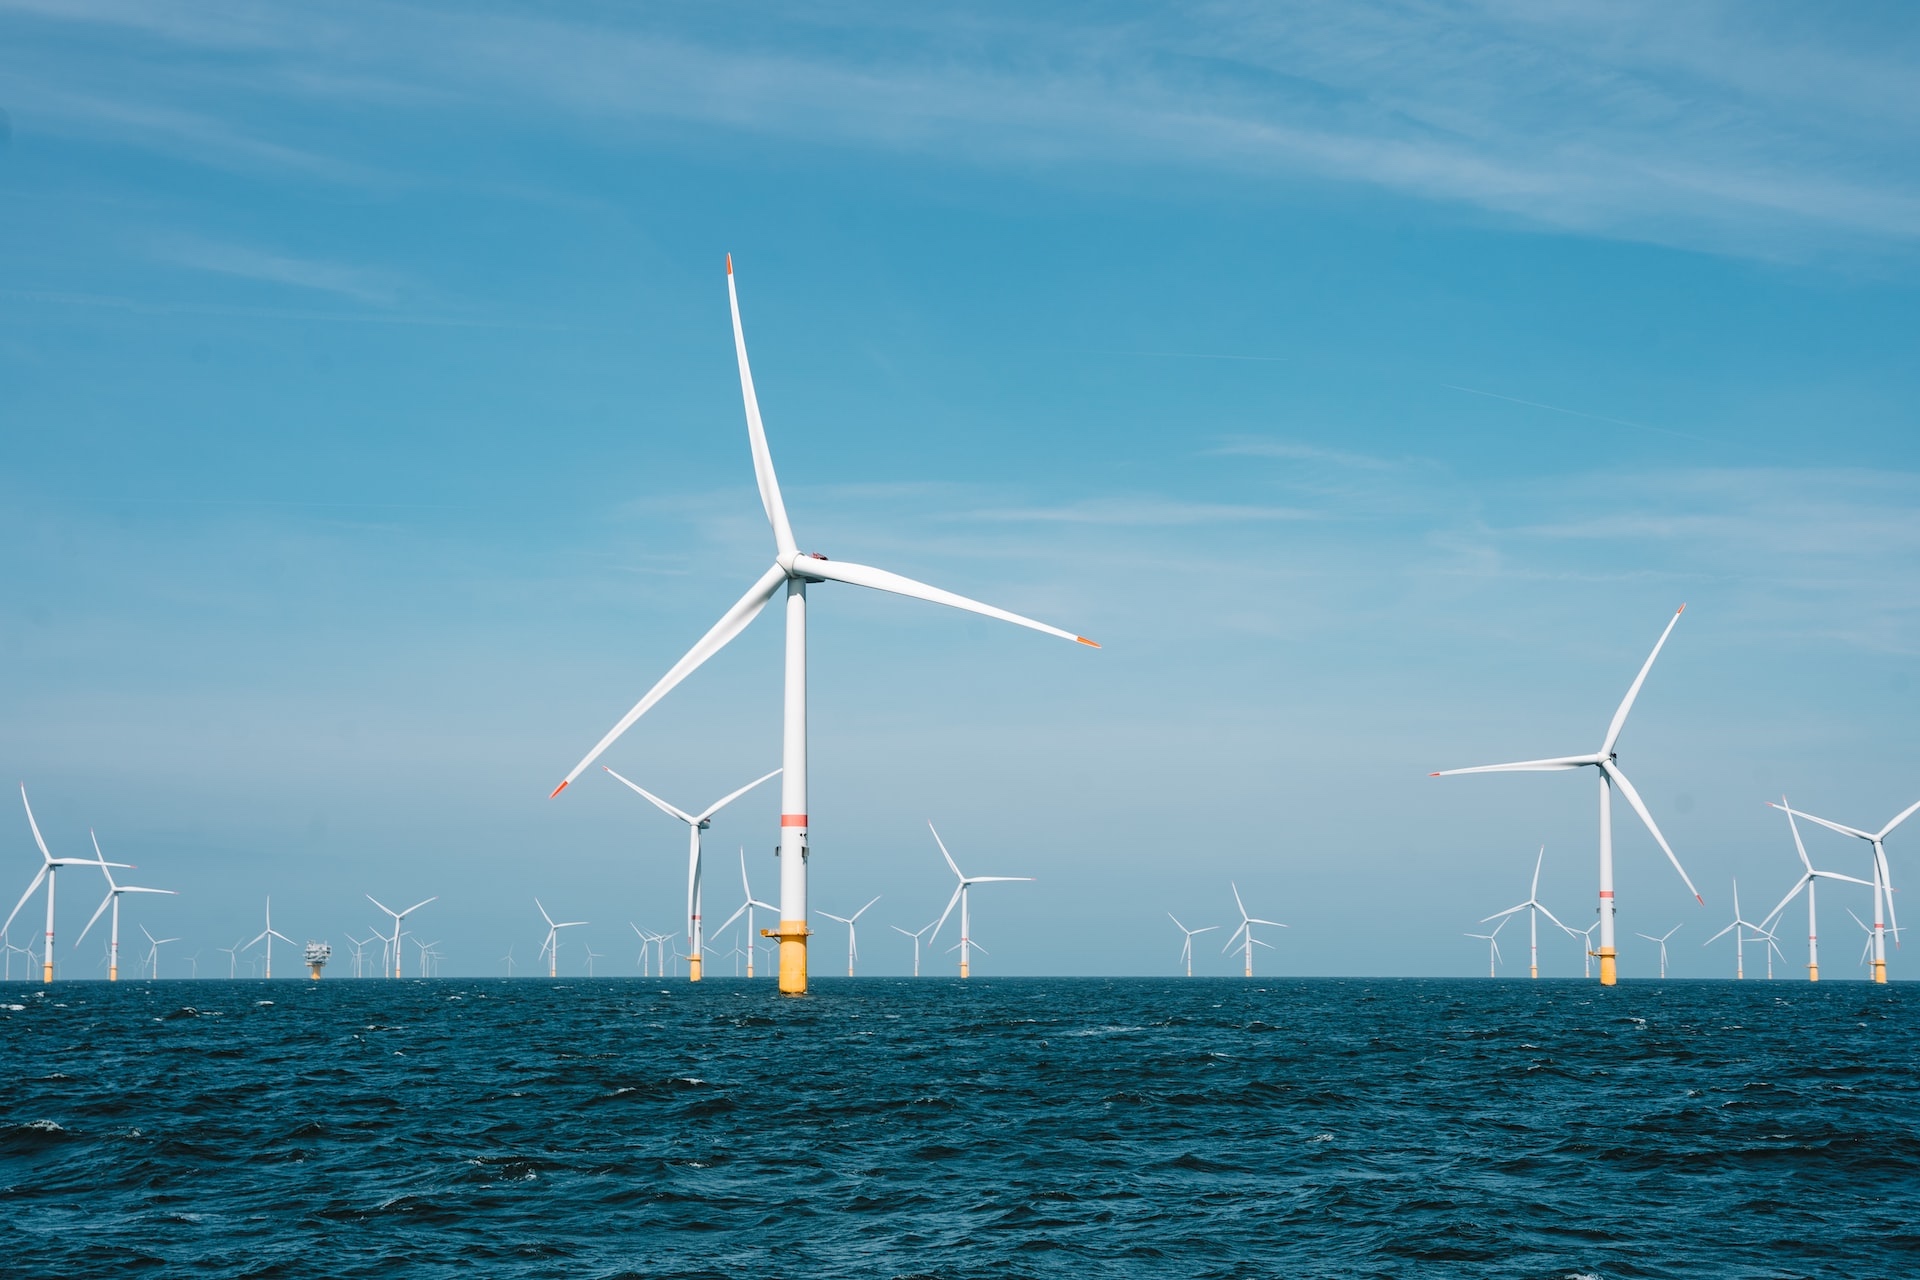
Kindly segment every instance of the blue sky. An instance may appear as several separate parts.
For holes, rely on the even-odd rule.
[[[1534,849],[1549,846],[1542,896],[1570,919],[1592,919],[1594,803],[1584,775],[1428,780],[1429,769],[1589,749],[1674,606],[1689,605],[1622,740],[1621,757],[1710,904],[1699,909],[1624,808],[1619,810],[1622,934],[1677,924],[1677,974],[1730,970],[1696,944],[1723,923],[1732,875],[1764,910],[1793,879],[1792,847],[1767,798],[1875,826],[1914,799],[1920,269],[1920,23],[1903,7],[1415,5],[985,8],[920,15],[846,4],[776,17],[735,6],[153,6],[0,2],[0,656],[0,752],[60,852],[101,843],[182,896],[132,913],[203,952],[254,932],[266,892],[284,932],[342,940],[371,923],[363,898],[443,897],[418,923],[463,973],[539,947],[534,894],[629,966],[628,922],[672,928],[683,877],[681,830],[602,777],[548,803],[552,783],[763,568],[771,545],[754,492],[728,336],[721,257],[732,251],[770,439],[802,546],[891,568],[1086,632],[1102,652],[848,587],[815,593],[814,905],[839,913],[883,893],[863,925],[866,970],[902,971],[910,955],[884,925],[931,920],[951,888],[924,826],[931,817],[968,871],[1038,877],[978,898],[981,973],[1171,973],[1183,920],[1226,922],[1236,880],[1254,911],[1292,924],[1260,964],[1283,973],[1476,973],[1475,920],[1524,896]],[[621,741],[613,766],[690,807],[777,764],[778,623],[770,615]],[[774,888],[772,789],[715,824],[712,917],[732,911],[730,850],[747,845],[762,896]],[[1824,899],[1829,970],[1850,975],[1857,944],[1837,891]],[[1860,876],[1866,859],[1823,832],[1814,856]],[[35,856],[18,819],[5,856],[23,884]],[[69,938],[95,895],[62,891]],[[1578,973],[1575,947],[1547,950],[1547,973]]]

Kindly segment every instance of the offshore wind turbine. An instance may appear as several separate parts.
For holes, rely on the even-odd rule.
[[[1871,833],[1839,824],[1798,810],[1798,815],[1836,832],[1869,842],[1872,848],[1874,883],[1874,943],[1873,982],[1885,983],[1885,936],[1887,924],[1891,924],[1897,940],[1897,913],[1893,907],[1891,880],[1883,844],[1889,834],[1920,808],[1920,801],[1916,801],[1876,832]],[[1772,807],[1785,808],[1785,804]]]
[[[1871,956],[1875,930],[1848,907],[1847,912],[1863,930],[1865,937],[1865,943],[1859,963],[1862,968],[1867,966]]]
[[[778,909],[755,898],[752,893],[744,856],[744,848],[741,848],[739,856],[745,901],[739,908],[723,922],[718,931],[723,932],[744,913],[747,918],[747,930],[749,941],[746,959],[746,978],[754,978],[754,970],[751,940],[756,937],[754,914],[756,908],[771,910]]]
[[[1185,965],[1187,977],[1192,977],[1192,939],[1199,934],[1217,929],[1221,926],[1208,926],[1196,929],[1189,929],[1169,912],[1169,917],[1184,934],[1181,958]]]
[[[1661,979],[1665,979],[1667,975],[1668,955],[1666,943],[1682,926],[1677,924],[1664,935],[1656,936],[1643,933],[1635,933],[1640,937],[1647,940],[1656,942],[1660,949],[1660,958],[1659,975]]]
[[[1489,958],[1489,978],[1497,978],[1497,962],[1502,958],[1497,943],[1497,935],[1508,921],[1502,918],[1501,924],[1496,926],[1493,931],[1488,934],[1467,933],[1463,935],[1475,939],[1488,941],[1490,945]]]
[[[910,931],[896,925],[889,926],[895,931],[912,939],[914,946],[913,976],[917,978],[920,974],[920,945],[922,937],[927,931],[933,928],[935,924],[931,922],[916,931]]]
[[[1593,924],[1589,925],[1586,930],[1576,931],[1569,929],[1570,934],[1583,939],[1583,952],[1584,956],[1583,971],[1583,978],[1591,978],[1591,962],[1595,955],[1592,935],[1599,926],[1598,920]]]
[[[175,895],[176,891],[117,884],[111,874],[111,869],[100,850],[96,836],[90,829],[90,837],[94,845],[99,865],[108,883],[108,893],[75,941],[76,948],[103,912],[111,906],[109,958],[109,981],[117,981],[119,951],[120,895],[128,893]]]
[[[266,899],[265,928],[256,938],[245,944],[248,949],[265,941],[265,979],[271,979],[271,942],[276,938],[294,946],[292,939],[274,930],[271,924],[271,902],[269,894]]]
[[[603,766],[604,771],[649,801],[662,811],[688,824],[690,839],[688,873],[687,916],[690,945],[689,962],[689,980],[698,982],[702,976],[702,954],[704,943],[701,918],[701,837],[715,815],[728,804],[781,772],[777,768],[715,802],[697,816],[673,806],[611,769]]]
[[[878,894],[850,917],[842,917],[825,912],[820,913],[831,919],[847,925],[849,930],[848,953],[848,976],[853,978],[857,951],[856,922],[864,912],[881,899]]]
[[[1428,775],[1434,777],[1495,772],[1567,771],[1594,766],[1599,784],[1599,838],[1600,980],[1603,985],[1614,985],[1617,980],[1615,936],[1611,794],[1616,786],[1657,842],[1696,899],[1705,904],[1640,797],[1619,766],[1615,748],[1627,718],[1653,664],[1685,608],[1683,603],[1666,627],[1613,716],[1599,750],[1587,754],[1439,771]]]
[[[386,961],[390,959],[393,965],[392,976],[399,979],[402,975],[403,948],[399,945],[402,934],[402,923],[405,918],[437,899],[437,895],[421,901],[398,913],[387,907],[367,893],[367,899],[383,912],[392,917],[394,933],[390,938],[382,938],[385,943],[382,967],[384,972]]]
[[[594,952],[589,943],[582,943],[586,953],[588,965],[588,975],[590,978],[594,976],[594,961],[599,958],[604,958],[598,953]]]
[[[959,882],[943,913],[935,923],[929,939],[929,946],[938,936],[941,928],[957,903],[960,908],[960,940],[955,949],[959,950],[959,975],[963,980],[970,975],[970,951],[978,945],[971,939],[969,890],[975,884],[993,882],[1031,882],[1033,877],[981,876],[969,877],[960,871],[929,819],[928,824],[943,857]]]
[[[59,867],[71,865],[99,865],[131,869],[131,864],[105,863],[103,859],[56,858],[51,854],[38,828],[23,783],[20,788],[23,804],[35,842],[44,861],[14,909],[0,926],[0,933],[4,933],[43,881],[46,885],[46,914],[45,947],[43,958],[43,983],[52,983],[54,975],[55,902],[55,880]]]
[[[1480,922],[1485,923],[1511,916],[1524,910],[1529,912],[1530,939],[1530,977],[1538,980],[1537,920],[1538,914],[1545,914],[1549,920],[1570,934],[1576,933],[1551,913],[1537,898],[1538,882],[1544,857],[1544,844],[1536,858],[1536,867],[1531,884],[1529,900],[1485,918]]]
[[[536,898],[536,905],[549,927],[540,954],[547,957],[550,963],[549,978],[557,977],[557,948],[559,931],[564,928],[583,926],[590,922],[579,921],[555,922],[545,911],[540,901]]]
[[[759,491],[775,542],[776,561],[707,633],[634,705],[553,790],[555,797],[635,722],[681,681],[736,637],[784,587],[786,623],[780,852],[781,919],[772,935],[780,941],[779,984],[783,994],[802,994],[806,989],[808,798],[807,671],[807,589],[810,584],[840,582],[922,600],[987,616],[1095,648],[1100,646],[1083,636],[880,569],[799,550],[773,466],[750,369],[730,256],[727,260],[727,281],[734,339],[751,453]]]
[[[1744,979],[1744,950],[1745,930],[1754,930],[1757,938],[1771,936],[1764,927],[1745,920],[1742,914],[1738,896],[1737,877],[1732,882],[1734,916],[1732,922],[1701,944],[1704,948],[1731,932],[1736,937],[1736,979]],[[1813,973],[1817,980],[1817,967]]]
[[[142,925],[141,929],[150,942],[150,948],[147,958],[149,979],[157,979],[157,959],[159,947],[165,944],[180,941],[178,937],[157,939]]]
[[[1252,958],[1254,945],[1272,948],[1271,944],[1258,940],[1252,935],[1251,928],[1255,924],[1286,928],[1290,926],[1277,922],[1251,917],[1246,910],[1237,889],[1237,884],[1230,882],[1234,898],[1242,919],[1239,927],[1231,934],[1221,954],[1229,952],[1238,940],[1243,946],[1243,968],[1246,979],[1253,976]]]
[[[1808,903],[1808,972],[1810,981],[1818,981],[1817,919],[1816,904],[1817,880],[1828,879],[1858,884],[1875,889],[1878,907],[1878,877],[1876,865],[1876,881],[1872,883],[1839,873],[1815,870],[1809,860],[1795,820],[1795,812],[1789,808],[1784,794],[1780,808],[1786,813],[1798,855],[1803,865],[1803,873],[1792,889],[1764,920],[1763,925],[1771,927],[1798,893],[1805,889]]]

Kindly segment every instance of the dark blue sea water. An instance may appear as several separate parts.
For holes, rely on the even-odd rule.
[[[1920,1276],[1920,1004],[1913,989],[1850,982],[1630,983],[1344,980],[823,980],[806,1000],[780,1000],[768,981],[328,980],[321,983],[204,981],[0,986],[0,1271],[10,1276],[591,1277]]]

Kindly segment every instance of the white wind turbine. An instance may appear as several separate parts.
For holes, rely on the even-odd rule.
[[[275,938],[294,946],[292,939],[274,930],[271,924],[271,902],[269,894],[266,899],[265,920],[265,929],[256,938],[245,944],[248,949],[265,941],[265,979],[272,979],[271,963],[271,943]]]
[[[46,886],[46,916],[45,949],[43,957],[43,982],[52,983],[54,974],[55,902],[55,879],[59,867],[71,865],[95,865],[132,869],[130,864],[106,863],[102,859],[55,858],[50,852],[38,828],[22,782],[21,796],[35,842],[44,861],[14,909],[0,926],[0,933],[4,933],[44,879]]]
[[[1796,895],[1805,890],[1808,902],[1808,969],[1810,981],[1818,981],[1818,959],[1816,893],[1818,880],[1827,879],[1852,883],[1875,889],[1878,908],[1877,866],[1876,882],[1872,883],[1839,873],[1815,870],[1811,864],[1798,831],[1795,812],[1788,808],[1785,795],[1777,807],[1786,813],[1799,857],[1803,866],[1803,873],[1786,896],[1763,920],[1763,927],[1772,927]]]
[[[1898,938],[1897,912],[1893,908],[1891,880],[1883,844],[1889,834],[1920,808],[1919,800],[1899,814],[1878,831],[1871,833],[1826,820],[1802,811],[1789,811],[1836,832],[1869,842],[1872,848],[1874,883],[1874,943],[1873,982],[1885,983],[1885,934],[1889,923]]]
[[[641,976],[651,976],[650,969],[652,938],[648,933],[639,929],[637,925],[630,921],[630,927],[642,943],[636,962],[642,971]]]
[[[987,950],[971,939],[969,893],[971,886],[981,883],[998,882],[1031,882],[1033,877],[981,876],[969,877],[961,873],[930,820],[928,825],[947,864],[957,877],[958,884],[943,913],[935,923],[928,941],[930,946],[937,938],[941,928],[957,903],[960,908],[960,941],[953,950],[959,950],[959,976],[964,979],[970,976],[970,954],[972,949]]]
[[[916,931],[910,931],[896,925],[889,926],[895,931],[912,939],[914,947],[913,976],[917,978],[920,974],[920,947],[922,936],[935,927],[931,921]]]
[[[1531,884],[1529,900],[1483,919],[1481,924],[1511,916],[1524,910],[1529,912],[1530,939],[1530,977],[1538,980],[1537,915],[1544,914],[1551,921],[1566,932],[1575,936],[1580,935],[1561,921],[1537,899],[1538,882],[1544,857],[1544,844],[1536,858],[1536,867]]]
[[[1467,933],[1463,935],[1475,939],[1488,941],[1490,945],[1489,958],[1489,978],[1497,978],[1497,963],[1502,958],[1497,943],[1497,935],[1503,928],[1508,919],[1502,919],[1501,924],[1497,925],[1493,931],[1488,934]]]
[[[348,934],[349,942],[353,950],[355,977],[360,978],[364,976],[365,949],[375,941],[384,941],[376,931],[367,939],[359,939]]]
[[[1612,789],[1617,786],[1699,902],[1704,902],[1655,823],[1643,801],[1618,765],[1615,748],[1629,713],[1654,662],[1685,608],[1683,603],[1672,618],[1614,714],[1599,750],[1588,754],[1440,771],[1429,775],[1434,777],[1493,772],[1566,771],[1595,767],[1599,784],[1599,842],[1600,980],[1603,985],[1614,985],[1617,979],[1613,908],[1614,892],[1611,799]]]
[[[729,927],[744,913],[747,918],[747,930],[749,941],[746,957],[746,978],[754,978],[753,958],[751,940],[756,937],[754,912],[756,908],[770,910],[779,909],[755,898],[752,893],[744,856],[744,847],[739,852],[743,890],[745,897],[743,904],[720,926],[718,932],[724,932]]]
[[[1184,934],[1181,958],[1185,965],[1187,978],[1192,976],[1192,940],[1196,935],[1209,931],[1217,930],[1220,926],[1208,926],[1196,929],[1189,929],[1169,912],[1169,917]]]
[[[513,952],[513,946],[510,944],[508,951],[502,958],[506,966],[506,976],[510,979],[513,975],[515,962]]]
[[[1847,912],[1863,930],[1865,936],[1863,950],[1859,963],[1861,967],[1867,967],[1871,957],[1875,932],[1872,926],[1861,920],[1859,916],[1852,912],[1850,908],[1846,908]]]
[[[558,935],[560,930],[569,927],[578,927],[586,925],[588,921],[578,921],[556,922],[546,913],[540,901],[536,898],[536,905],[548,926],[548,932],[539,954],[548,958],[550,963],[549,978],[557,977],[557,957]]]
[[[74,943],[77,947],[103,912],[111,907],[109,958],[109,981],[118,981],[120,896],[127,893],[175,895],[175,891],[116,884],[111,874],[111,865],[106,862],[99,848],[96,835],[90,830],[99,865],[107,881],[109,891]]]
[[[609,731],[552,792],[556,796],[624,732],[681,681],[736,637],[784,587],[786,595],[786,623],[780,856],[781,916],[775,935],[781,942],[780,991],[791,995],[806,991],[808,788],[806,671],[807,657],[806,593],[809,583],[841,582],[919,599],[988,616],[1097,648],[1085,637],[883,570],[800,551],[789,521],[769,451],[749,365],[729,255],[727,279],[735,345],[752,457],[760,494],[776,545],[776,561],[693,647]]]
[[[157,959],[159,947],[166,944],[180,941],[178,937],[157,939],[142,925],[141,929],[150,942],[150,949],[147,957],[148,975],[149,979],[157,979]]]
[[[877,895],[850,917],[842,917],[825,912],[820,913],[831,919],[847,925],[849,930],[848,955],[848,976],[853,978],[857,951],[856,923],[862,914],[879,900],[881,896]]]
[[[237,960],[239,950],[243,949],[245,944],[239,940],[231,947],[217,947],[216,949],[227,953],[230,958],[230,971],[229,976],[230,980],[237,978]]]
[[[592,949],[590,943],[582,943],[587,957],[588,969],[588,975],[590,978],[594,976],[594,961],[603,957]]]
[[[400,944],[402,933],[402,924],[405,918],[437,899],[437,895],[421,901],[402,911],[395,912],[367,893],[368,900],[392,918],[394,932],[390,939],[383,936],[384,945],[382,968],[384,972],[388,960],[392,962],[392,977],[398,978],[402,977],[402,963],[404,952]]]
[[[702,901],[701,884],[702,873],[701,834],[710,826],[713,816],[731,802],[780,773],[779,769],[770,772],[718,800],[698,815],[690,814],[673,806],[616,772],[603,766],[604,771],[649,801],[663,812],[688,824],[690,836],[687,905],[688,935],[690,942],[689,981],[700,981],[702,976],[702,953],[704,944],[701,916]]]
[[[1667,941],[1683,926],[1677,924],[1665,934],[1657,936],[1641,933],[1635,933],[1640,937],[1647,940],[1656,942],[1660,948],[1660,956],[1659,975],[1661,979],[1665,979],[1667,975],[1668,960]]]
[[[1731,923],[1702,943],[1703,948],[1731,932],[1736,937],[1736,979],[1744,979],[1744,951],[1745,931],[1753,930],[1757,939],[1771,936],[1764,927],[1745,920],[1742,914],[1738,896],[1737,877],[1732,882],[1734,917]]]
[[[1241,917],[1241,923],[1231,935],[1223,948],[1222,954],[1230,952],[1237,941],[1241,943],[1243,950],[1243,975],[1250,979],[1253,975],[1253,947],[1256,945],[1273,949],[1272,945],[1254,938],[1250,928],[1256,924],[1274,927],[1289,928],[1285,924],[1252,917],[1247,912],[1237,890],[1237,884],[1230,882],[1234,898]]]

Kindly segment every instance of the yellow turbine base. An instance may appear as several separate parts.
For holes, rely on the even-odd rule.
[[[783,920],[776,929],[762,930],[762,936],[777,939],[779,943],[779,962],[778,981],[780,993],[788,995],[804,995],[808,990],[807,941],[810,933],[804,921]]]
[[[43,977],[43,982],[50,984],[53,980],[54,967],[50,960],[44,964]]]
[[[1809,981],[1813,981],[1817,982],[1819,979],[1819,972],[1816,964],[1809,964]]]
[[[960,978],[965,979],[969,977],[969,971],[970,967],[968,963],[963,961],[960,966],[959,973]]]
[[[694,982],[702,981],[702,957],[696,954],[688,957],[689,969],[689,981]]]
[[[109,974],[109,982],[117,981],[117,965],[110,967]]]
[[[1538,972],[1537,965],[1530,966],[1530,974],[1533,979],[1538,979]]]
[[[1884,960],[1876,958],[1873,963],[1873,982],[1884,984],[1887,980]],[[48,980],[51,981],[51,966],[48,970]]]
[[[322,973],[322,967],[318,964],[314,964],[310,966],[310,978],[316,981],[320,980]]]
[[[1614,948],[1602,948],[1596,953],[1600,961],[1600,983],[1604,986],[1617,985],[1616,954]]]
[[[752,964],[749,962],[746,967],[746,978],[751,979],[755,976]]]

